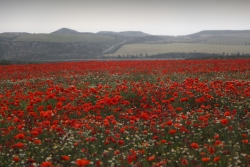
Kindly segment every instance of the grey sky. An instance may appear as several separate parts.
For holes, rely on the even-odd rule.
[[[42,33],[48,33],[64,27],[76,30],[80,32],[116,31],[142,31],[146,33],[157,35],[182,35],[189,34],[203,30],[220,30],[218,29],[243,30],[250,29],[250,0],[0,0],[0,33],[5,32],[19,32]]]

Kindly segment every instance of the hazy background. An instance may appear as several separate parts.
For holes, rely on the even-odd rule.
[[[243,30],[250,29],[250,9],[250,0],[161,0],[36,0],[0,0],[0,33],[5,32],[18,32],[41,33],[48,33],[64,27],[76,30],[80,32],[116,31],[141,31],[155,35],[184,35],[189,34],[203,30]]]

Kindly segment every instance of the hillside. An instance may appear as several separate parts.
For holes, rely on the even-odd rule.
[[[137,37],[148,36],[150,35],[140,31],[124,31],[120,32],[106,31],[101,31],[96,34],[99,34],[114,35],[118,35],[126,37]]]
[[[250,30],[204,30],[206,31],[202,31],[192,34],[186,36],[192,37],[203,36],[213,36],[222,35],[233,36],[237,35],[235,36],[240,35],[250,35]]]
[[[12,40],[18,37],[18,36],[30,34],[31,33],[23,32],[3,32],[5,33],[0,33],[0,41],[5,41]]]
[[[33,60],[33,61],[48,60],[77,59],[96,58],[105,50],[113,45],[122,41],[121,39],[112,36],[99,34],[87,33],[80,33],[74,30],[63,28],[48,34],[39,34],[17,33],[4,33],[0,34],[0,59],[11,60],[24,60],[28,61]]]
[[[78,31],[66,28],[62,28],[58,30],[51,33],[49,34],[80,34],[80,32],[78,32]]]
[[[109,42],[115,39],[113,37],[105,35],[91,34],[60,34],[56,33],[54,34],[28,34],[19,36],[12,40],[13,41],[25,41],[44,42],[83,42],[87,43],[94,42]]]
[[[245,54],[250,53],[250,30],[239,31],[233,30],[212,30],[203,31],[188,35],[180,36],[149,35],[140,31],[124,31],[120,32],[106,31],[102,31],[95,33],[78,32],[78,31],[66,28],[62,28],[49,34],[34,34],[19,32],[0,33],[0,59],[13,60],[58,60],[75,59],[98,58],[105,56],[106,58],[111,56],[115,57],[131,55],[143,57],[143,55],[151,55],[169,53],[199,53],[227,55],[234,54]]]

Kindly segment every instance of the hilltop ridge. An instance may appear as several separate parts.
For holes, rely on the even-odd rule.
[[[220,35],[229,35],[244,34],[250,34],[250,30],[206,30],[198,32],[191,34],[185,36],[193,37],[191,36],[196,36],[211,35],[209,36],[213,35],[211,36]]]
[[[78,32],[78,31],[67,28],[62,28],[60,29],[55,31],[49,34],[78,34],[81,32]]]
[[[97,32],[97,34],[101,34],[112,35],[117,35],[126,36],[130,37],[129,36],[133,37],[137,36],[138,37],[148,36],[151,34],[147,34],[143,32],[139,31],[124,31],[120,32],[106,31],[99,31],[101,32]]]
[[[100,31],[96,33],[90,32],[81,32],[68,28],[61,28],[57,30],[50,33],[40,33],[43,34],[90,34],[109,35],[117,35],[127,37],[140,37],[151,36],[155,36],[176,37],[173,35],[167,35],[167,32],[166,35],[154,35],[142,32],[143,31],[123,31],[119,32],[111,31]],[[209,36],[222,35],[226,35],[245,34],[250,34],[250,30],[205,30],[194,33],[185,35],[177,35],[177,37],[191,37],[209,35]],[[2,34],[9,35],[7,34],[15,35],[19,35],[32,34],[32,33],[26,32],[2,32],[4,33],[0,33],[1,34]],[[40,34],[38,33],[34,33],[35,34]]]

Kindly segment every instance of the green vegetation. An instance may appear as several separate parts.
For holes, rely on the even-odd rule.
[[[225,55],[229,54],[229,55],[238,53],[243,54],[250,54],[250,45],[220,45],[206,44],[202,44],[196,43],[198,44],[186,43],[174,43],[170,44],[134,44],[124,45],[118,50],[114,53],[113,54],[109,54],[109,56],[128,55],[138,55],[143,54],[143,56],[145,56],[146,52],[148,56],[153,55],[164,53],[177,53],[177,52],[181,53],[185,52],[186,53],[194,52],[209,53],[214,54],[212,53],[219,54],[225,54]]]
[[[181,36],[148,35],[142,32],[130,31],[116,33],[116,32],[83,33],[81,33],[67,28],[63,28],[49,34],[31,34],[24,32],[12,32],[0,34],[0,59],[24,61],[30,60],[35,61],[46,60],[61,60],[104,58],[138,59],[147,58],[172,58],[170,59],[181,58],[208,57],[212,55],[213,58],[218,56],[223,58],[227,56],[245,56],[250,54],[250,30],[238,31],[219,30],[217,31],[203,31],[193,34]]]
[[[21,35],[14,39],[13,41],[27,41],[46,42],[81,42],[79,41],[91,43],[92,42],[110,42],[114,40],[116,38],[114,37],[113,37],[105,35],[87,34],[24,34],[26,35]]]
[[[250,43],[250,35],[247,35],[243,36],[216,36],[206,37],[206,40],[204,37],[205,42],[204,43],[212,44],[216,44],[233,45],[244,45],[246,43]],[[203,39],[202,37],[201,39]]]
[[[16,34],[2,33],[1,33],[0,36],[0,38],[11,38],[9,39],[19,36]]]
[[[250,31],[248,30],[237,31],[229,30],[215,30],[213,31],[203,31],[193,34],[187,36],[185,37],[189,37],[192,39],[199,39],[202,43],[213,44],[222,44],[227,45],[225,44],[234,45],[241,45],[245,43],[250,43]]]
[[[14,34],[5,33],[1,33],[0,36],[0,41],[7,41],[12,40],[18,36],[18,34],[12,33]]]
[[[11,63],[11,61],[7,60],[0,60],[0,65],[10,65]]]

